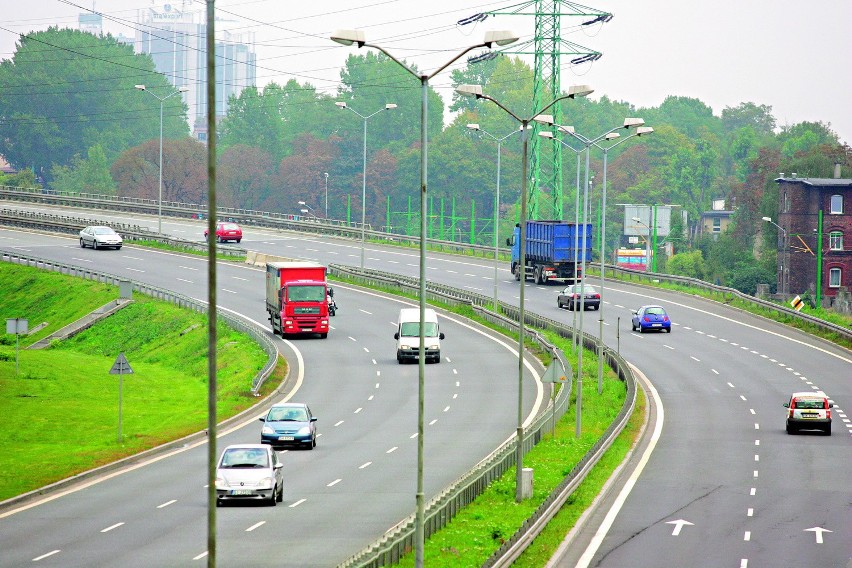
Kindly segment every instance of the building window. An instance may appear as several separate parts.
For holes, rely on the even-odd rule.
[[[830,214],[843,214],[843,195],[836,194],[831,196],[830,203]]]
[[[829,288],[836,288],[840,287],[841,283],[841,268],[831,268],[829,271]]]
[[[829,235],[829,246],[830,250],[835,251],[843,251],[843,236],[842,232],[838,231],[832,231]]]
[[[712,229],[713,233],[720,233],[721,231],[721,218],[715,217],[712,221],[713,226]]]
[[[783,197],[783,212],[789,212],[790,210],[790,199],[787,191],[785,189]]]

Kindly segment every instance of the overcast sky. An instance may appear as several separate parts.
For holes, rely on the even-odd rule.
[[[808,121],[828,122],[843,142],[852,143],[852,0],[819,0],[815,2],[780,0],[583,0],[585,5],[614,14],[612,22],[573,31],[586,18],[562,17],[563,39],[604,54],[596,63],[568,67],[563,60],[562,85],[589,84],[596,90],[592,98],[603,95],[639,106],[658,106],[668,94],[698,98],[720,115],[724,108],[746,102],[771,106],[779,126]],[[317,3],[286,0],[220,0],[216,2],[217,14],[235,31],[254,34],[258,58],[258,86],[294,77],[332,94],[337,88],[340,70],[346,57],[358,49],[337,46],[326,38],[337,28],[361,28],[367,32],[367,39],[427,71],[443,64],[462,48],[480,41],[487,30],[508,29],[529,40],[534,30],[533,16],[496,16],[474,26],[457,26],[457,20],[479,13],[517,5],[522,1],[490,2],[471,0],[325,0]],[[77,15],[93,8],[104,14],[104,31],[132,36],[138,10],[164,5],[147,0],[4,0],[0,25],[0,58],[10,58],[18,35],[50,26],[76,27]],[[205,0],[170,2],[175,8],[205,12]],[[449,99],[448,73],[433,80],[432,85]]]

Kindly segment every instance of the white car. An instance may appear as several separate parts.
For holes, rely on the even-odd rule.
[[[79,241],[81,249],[89,246],[95,249],[102,248],[114,248],[117,250],[121,248],[123,243],[122,237],[110,227],[106,226],[89,226],[81,230],[79,234]]]
[[[787,409],[786,430],[788,434],[794,434],[801,430],[821,430],[827,435],[831,436],[831,409],[834,405],[829,402],[826,394],[820,391],[793,392],[789,401],[783,405]]]
[[[263,501],[273,506],[283,501],[283,465],[274,449],[265,444],[240,444],[226,447],[221,456],[217,466],[215,483],[217,507],[225,501],[256,500]]]

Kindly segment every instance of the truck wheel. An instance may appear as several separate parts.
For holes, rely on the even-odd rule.
[[[539,267],[534,268],[533,276],[533,280],[535,284],[540,284],[541,282],[541,272]]]
[[[326,339],[328,335],[328,333],[321,333],[319,334],[321,339]]]

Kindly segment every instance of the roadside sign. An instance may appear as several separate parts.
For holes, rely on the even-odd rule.
[[[796,295],[794,299],[790,302],[791,306],[797,311],[801,310],[804,304],[803,300],[799,297],[801,296]]]
[[[553,360],[547,368],[541,379],[544,382],[563,383],[568,381],[561,364],[557,365],[557,361]]]
[[[118,356],[108,374],[132,374],[133,371],[130,365],[123,352],[121,352]]]

